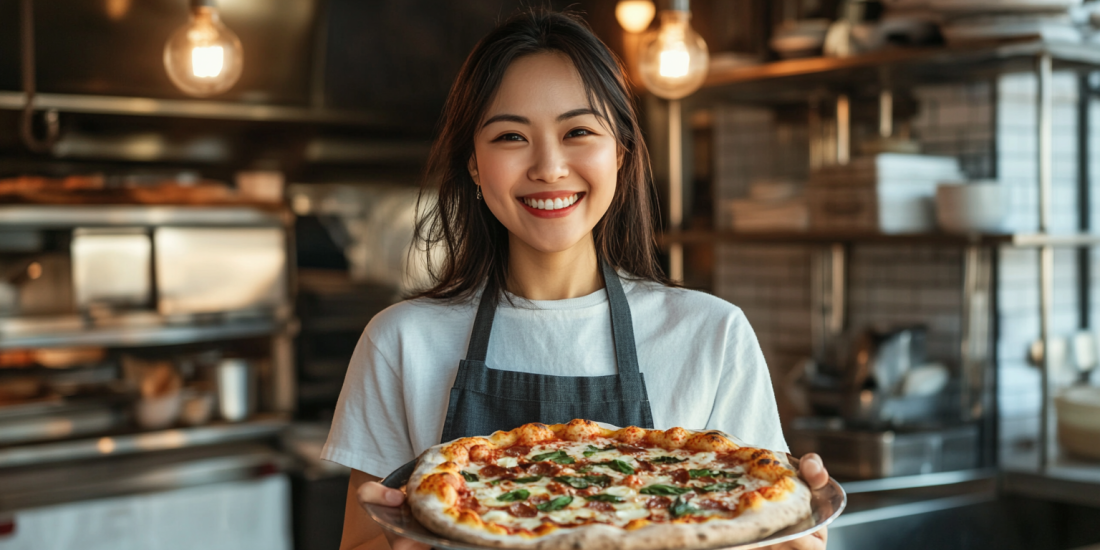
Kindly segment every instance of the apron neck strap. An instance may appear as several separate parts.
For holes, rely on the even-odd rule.
[[[645,391],[633,386],[640,385],[639,370],[630,309],[618,275],[607,262],[601,259],[599,263],[609,301],[612,332],[617,364],[618,373],[626,391]],[[500,296],[500,291],[488,283],[483,292],[475,318],[467,353],[466,360],[484,362],[486,358],[493,321]]]
[[[610,318],[618,371],[621,379],[636,380],[639,369],[630,308],[618,274],[607,262],[602,259],[599,262],[609,300]]]

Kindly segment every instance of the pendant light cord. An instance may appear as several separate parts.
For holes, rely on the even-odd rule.
[[[45,117],[47,132],[46,139],[41,141],[33,134],[35,85],[35,65],[33,0],[22,0],[22,16],[21,20],[22,80],[24,95],[25,99],[21,122],[21,137],[27,148],[36,153],[48,152],[56,141],[59,135],[58,112],[52,109],[47,111]]]

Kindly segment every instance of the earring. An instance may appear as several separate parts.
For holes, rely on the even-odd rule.
[[[477,186],[476,197],[477,200],[482,200],[483,198],[480,186]]]

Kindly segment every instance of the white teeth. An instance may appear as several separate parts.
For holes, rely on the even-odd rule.
[[[550,200],[534,199],[523,199],[523,202],[530,207],[543,210],[555,210],[567,207],[576,203],[579,197],[576,193],[564,199],[560,198]]]

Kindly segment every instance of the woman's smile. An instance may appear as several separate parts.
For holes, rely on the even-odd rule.
[[[585,192],[566,192],[545,192],[535,193],[517,198],[530,214],[542,218],[558,218],[566,216],[575,210],[575,205],[585,197]]]

